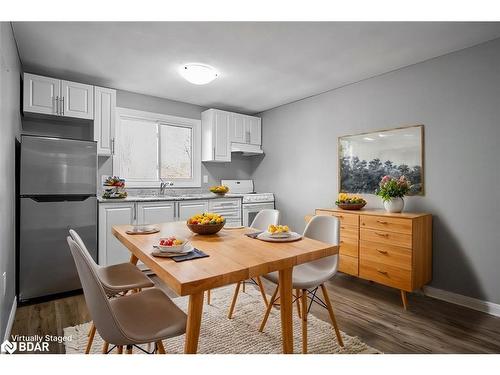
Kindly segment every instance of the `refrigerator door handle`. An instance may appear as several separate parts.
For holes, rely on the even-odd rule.
[[[36,202],[42,203],[43,202],[63,202],[68,201],[73,202],[80,201],[84,201],[91,197],[94,197],[91,195],[70,195],[66,196],[62,195],[42,195],[38,196],[21,196],[21,198],[28,198]]]

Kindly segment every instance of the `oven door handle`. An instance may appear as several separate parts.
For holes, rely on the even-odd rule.
[[[264,202],[260,203],[247,203],[243,204],[243,210],[248,209],[264,206],[269,206],[273,205],[274,206],[273,202]]]

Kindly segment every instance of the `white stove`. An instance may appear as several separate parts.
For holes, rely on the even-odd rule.
[[[221,184],[229,187],[228,197],[233,196],[242,197],[243,225],[248,226],[252,223],[257,213],[263,209],[275,209],[274,197],[274,193],[256,193],[254,190],[254,185],[253,180],[221,180]]]

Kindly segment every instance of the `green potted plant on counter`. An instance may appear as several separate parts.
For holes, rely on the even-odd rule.
[[[386,175],[380,180],[379,187],[375,193],[382,198],[384,206],[387,212],[398,213],[402,211],[404,207],[404,202],[403,198],[409,191],[411,187],[410,181],[403,176],[396,178]]]

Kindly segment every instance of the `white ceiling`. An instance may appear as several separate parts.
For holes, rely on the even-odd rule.
[[[255,22],[248,23],[200,22],[15,22],[13,25],[21,60],[26,71],[49,75],[201,105],[251,113],[255,113],[444,54],[471,46],[500,36],[500,23],[402,22],[394,23],[370,22],[327,22],[323,23]],[[198,86],[188,83],[178,73],[179,66],[187,62],[199,62],[212,65],[220,71],[220,77],[208,85]]]

